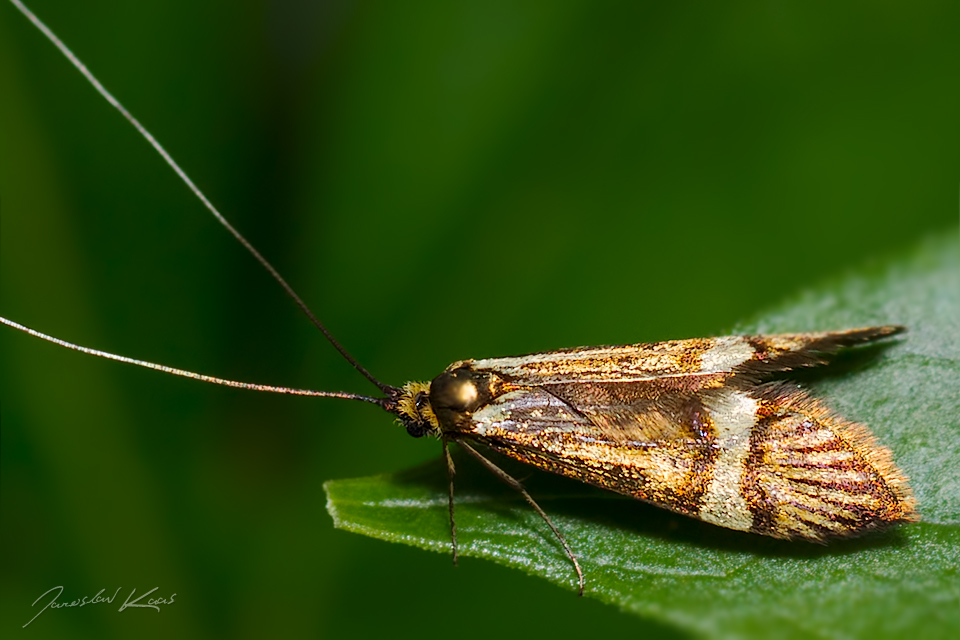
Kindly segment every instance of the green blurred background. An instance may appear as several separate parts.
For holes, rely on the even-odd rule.
[[[815,281],[905,249],[925,235],[956,226],[960,144],[960,3],[891,4],[734,3],[690,5],[631,2],[189,2],[174,0],[69,3],[35,0],[30,5],[170,150],[208,195],[278,268],[357,358],[388,383],[430,378],[451,361],[580,345],[636,342],[717,333]],[[7,636],[35,615],[30,603],[52,586],[64,585],[63,601],[118,588],[178,595],[172,607],[116,613],[117,604],[46,612],[24,631],[34,637],[489,637],[630,634],[672,638],[679,634],[507,569],[468,558],[454,571],[449,558],[333,530],[322,490],[324,480],[396,471],[439,455],[437,443],[413,440],[374,407],[217,388],[82,356],[3,329],[0,362],[2,413],[2,609]],[[283,385],[370,392],[260,269],[207,214],[155,155],[21,15],[5,2],[0,10],[0,314],[80,344],[225,377]]]

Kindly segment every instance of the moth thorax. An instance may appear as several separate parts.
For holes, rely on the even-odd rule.
[[[441,431],[456,430],[459,424],[467,422],[472,414],[488,404],[502,392],[503,380],[491,373],[475,371],[461,364],[458,368],[448,369],[434,379],[430,385],[429,396],[430,404],[438,420]]]

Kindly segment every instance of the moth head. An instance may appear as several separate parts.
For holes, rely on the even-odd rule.
[[[411,436],[418,438],[427,435],[439,436],[440,432],[438,422],[431,405],[429,397],[430,383],[422,382],[408,382],[403,386],[396,401],[396,409],[393,411]]]
[[[453,364],[430,383],[429,392],[429,401],[441,431],[457,430],[460,425],[468,423],[472,414],[485,406],[503,392],[503,380],[498,376],[488,372],[473,370],[468,362]]]

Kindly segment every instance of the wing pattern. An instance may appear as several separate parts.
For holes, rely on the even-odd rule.
[[[701,339],[619,347],[604,347],[457,363],[450,366],[497,378],[496,397],[447,432],[453,437],[475,441],[525,463],[644,500],[721,526],[784,538],[822,539],[852,535],[915,517],[914,503],[905,479],[893,463],[889,451],[877,444],[864,427],[842,420],[796,387],[782,383],[759,383],[772,372],[823,364],[825,355],[843,347],[894,334],[898,328],[882,327],[843,332]]]

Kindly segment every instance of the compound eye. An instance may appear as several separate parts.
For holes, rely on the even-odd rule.
[[[423,425],[411,423],[407,423],[405,426],[407,431],[409,435],[415,438],[423,437],[426,433],[426,429]]]
[[[422,392],[418,392],[416,395],[414,400],[415,406],[418,411],[422,411],[428,404],[429,400],[428,395]]]

